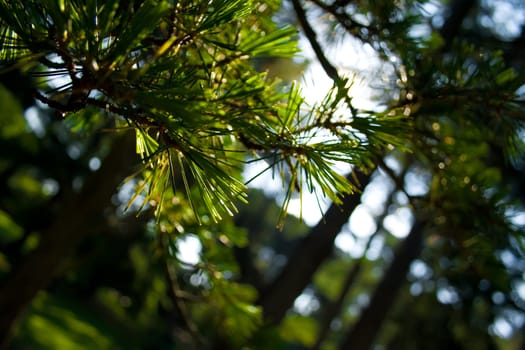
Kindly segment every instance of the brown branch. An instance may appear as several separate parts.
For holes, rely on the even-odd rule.
[[[369,350],[385,319],[399,291],[406,281],[405,277],[409,269],[411,263],[419,254],[422,247],[422,242],[423,234],[426,224],[424,221],[416,221],[411,231],[397,250],[393,260],[391,264],[384,274],[382,279],[377,286],[371,298],[369,305],[362,313],[357,322],[351,329],[347,336],[344,340],[340,347],[341,350]]]
[[[37,90],[33,91],[33,95],[36,99],[54,109],[58,111],[63,113],[68,112],[72,112],[76,110],[72,108],[72,107],[52,99],[45,96]]]
[[[313,276],[320,266],[332,253],[335,240],[341,229],[347,222],[350,215],[360,202],[361,193],[356,193],[344,197],[340,206],[332,204],[318,224],[310,230],[307,236],[302,239],[295,250],[289,258],[288,262],[277,278],[268,287],[261,291],[258,303],[263,309],[265,320],[271,324],[277,324],[281,321],[288,309],[292,306],[294,301],[311,281]],[[363,188],[368,184],[371,175],[356,171],[347,177],[356,182]]]
[[[165,252],[163,257],[165,274],[168,286],[168,294],[173,303],[173,305],[177,313],[188,336],[181,336],[185,343],[185,346],[189,346],[193,349],[197,348],[197,343],[200,338],[197,328],[190,317],[186,306],[181,297],[181,290],[176,275],[173,270],[173,266],[170,265],[170,260]],[[164,240],[165,237],[159,236],[158,240],[164,252],[168,251]]]
[[[334,65],[332,65],[325,55],[323,50],[317,40],[317,35],[308,21],[306,13],[301,4],[299,0],[291,0],[298,19],[309,42],[316,55],[316,56],[325,72],[338,86],[341,85],[342,80],[337,71]]]
[[[402,187],[392,189],[386,201],[383,212],[374,220],[378,223],[377,228],[373,234],[369,238],[366,244],[361,257],[353,266],[347,275],[337,299],[326,307],[324,318],[320,325],[320,329],[315,344],[310,350],[317,350],[321,348],[321,346],[329,333],[332,322],[340,313],[343,307],[344,301],[348,293],[354,284],[365,262],[365,256],[370,247],[372,242],[380,233],[385,231],[385,230],[382,224],[388,213],[388,207],[393,202],[395,195],[398,190],[402,190]],[[403,178],[408,167],[404,167],[402,172],[398,177]],[[383,164],[384,164],[383,159],[379,158]]]
[[[363,266],[364,261],[363,257],[354,264],[344,280],[341,290],[337,298],[334,302],[330,302],[325,309],[324,319],[320,323],[320,329],[317,335],[316,341],[310,350],[316,350],[320,349],[327,336],[329,333],[332,322],[338,316],[342,309],[345,298],[359,275]],[[367,247],[372,240],[375,235],[372,235],[367,243]],[[369,248],[365,248],[364,255]]]
[[[515,38],[510,44],[510,48],[506,51],[505,56],[508,62],[514,66],[518,68],[523,67],[524,63],[525,53],[525,25],[522,25],[521,29],[521,33],[519,37]]]
[[[418,217],[409,234],[397,250],[392,262],[374,291],[369,304],[361,314],[357,322],[352,327],[340,346],[340,350],[366,350],[370,349],[389,311],[392,306],[399,291],[406,282],[406,275],[411,263],[419,254],[423,245],[423,235],[427,224],[426,219]],[[475,4],[477,0],[456,0],[451,3],[448,17],[440,31],[446,45],[436,54],[441,55],[447,52],[454,40],[458,35],[463,21]],[[398,178],[385,166],[385,170],[394,180],[400,189],[404,187],[402,183],[394,179]],[[424,84],[429,77],[425,75],[419,78]]]
[[[449,49],[454,40],[458,35],[464,20],[467,15],[477,2],[477,0],[455,0],[450,3],[448,11],[447,19],[439,31],[440,35],[441,35],[445,42],[443,49],[445,51]]]
[[[414,197],[409,194],[406,190],[404,184],[404,178],[408,169],[404,167],[402,172],[398,175],[395,174],[394,170],[387,166],[383,158],[377,156],[378,167],[385,172],[388,177],[393,181],[396,187],[396,190],[401,191],[407,198],[410,203],[413,203]]]
[[[317,0],[309,0],[321,9],[326,12],[333,16],[337,21],[348,33],[366,43],[368,43],[370,40],[361,34],[362,30],[365,30],[369,33],[373,34],[377,34],[377,30],[369,26],[364,25],[355,21],[347,14],[340,10],[344,9],[344,5],[339,4],[335,3],[331,5],[328,5],[321,1]]]

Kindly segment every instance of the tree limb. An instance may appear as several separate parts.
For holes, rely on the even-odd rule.
[[[301,4],[299,0],[292,0],[293,6],[300,24],[304,32],[322,67],[328,76],[338,85],[342,80],[337,71],[334,65],[332,65],[324,54],[324,52],[317,40],[317,35],[310,24],[307,18],[306,13]]]
[[[400,289],[406,282],[405,277],[409,269],[411,263],[419,254],[422,247],[422,240],[423,234],[426,224],[424,221],[416,221],[411,231],[399,247],[389,268],[385,271],[384,276],[377,286],[371,298],[368,306],[362,313],[357,322],[351,329],[347,336],[344,340],[340,347],[341,350],[369,350],[371,347],[376,336],[379,332],[382,324],[386,317]]]
[[[258,304],[262,306],[265,319],[268,323],[277,324],[281,321],[288,309],[292,306],[294,301],[311,281],[312,277],[321,265],[332,254],[335,239],[353,211],[360,202],[361,193],[354,193],[343,198],[343,203],[339,206],[332,204],[318,224],[310,230],[309,234],[301,240],[299,244],[290,257],[285,267],[273,283],[261,292]],[[370,175],[356,171],[348,176],[352,179],[357,179],[359,185],[364,188],[370,180]]]
[[[476,4],[477,0],[454,0],[449,6],[447,19],[439,31],[440,35],[441,35],[445,42],[444,49],[445,51],[449,49],[454,40],[458,35],[462,25],[465,18],[473,7]]]
[[[383,212],[374,219],[378,224],[374,233],[370,235],[363,251],[363,255],[354,264],[351,270],[347,274],[340,292],[336,300],[328,304],[326,308],[324,318],[320,324],[319,330],[315,344],[310,350],[316,350],[320,349],[330,330],[330,327],[334,319],[340,314],[344,304],[345,299],[358,277],[365,262],[366,255],[373,241],[380,233],[385,232],[385,229],[382,224],[384,220],[389,214],[388,208],[393,203],[395,195],[398,190],[403,190],[403,187],[398,185],[390,193],[385,203]],[[403,179],[408,168],[404,167],[399,177],[392,174],[396,179],[398,178]],[[382,158],[379,157],[379,163],[382,168],[386,166]]]

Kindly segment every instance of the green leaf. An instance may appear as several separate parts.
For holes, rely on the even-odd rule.
[[[224,279],[220,273],[215,272],[211,274],[214,285],[210,294],[210,304],[215,305],[215,320],[220,327],[219,332],[234,345],[238,346],[244,343],[262,324],[262,308],[254,305],[257,295],[257,293],[254,287],[233,282]]]
[[[2,116],[0,119],[0,136],[6,139],[13,138],[27,132],[27,126],[23,114],[22,107],[16,98],[4,86],[0,85],[0,104],[2,107]]]
[[[127,60],[131,58],[130,53],[137,48],[141,40],[151,33],[153,29],[157,27],[159,22],[170,6],[166,1],[158,1],[148,0],[143,2],[137,11],[129,21],[123,27],[123,32],[119,34],[118,38],[110,46],[108,55],[106,59],[112,62],[109,69],[116,69]]]
[[[296,122],[300,112],[300,109],[303,103],[303,98],[301,95],[301,91],[297,83],[293,83],[290,89],[286,105],[284,108],[279,108],[280,116],[280,121],[282,121],[282,127],[281,134],[290,132],[293,128],[292,124]]]
[[[433,31],[432,33],[426,42],[426,44],[427,48],[431,51],[435,51],[441,48],[445,43],[445,42],[442,36],[437,31]]]
[[[209,3],[206,15],[204,19],[200,24],[197,31],[204,31],[212,28],[216,28],[224,24],[240,19],[250,13],[252,8],[252,2],[244,0],[211,0]]]
[[[154,92],[151,93],[137,92],[136,97],[136,101],[146,108],[153,111],[158,110],[164,111],[169,113],[171,117],[180,120],[184,120],[187,126],[195,125],[195,126],[199,125],[199,121],[202,121],[202,116],[196,112],[189,109],[187,104],[184,103],[171,97],[162,96]],[[175,126],[174,119],[170,118],[169,119],[159,116],[158,117],[160,121],[173,124],[171,125],[166,125],[170,130],[175,131]]]
[[[295,37],[297,36],[297,30],[293,27],[284,27],[261,36],[261,33],[255,32],[247,33],[239,48],[239,49],[252,57],[290,57],[297,53],[298,49],[296,45]]]
[[[317,332],[318,326],[316,321],[312,318],[299,315],[292,315],[285,316],[285,318],[279,330],[280,336],[284,339],[291,342],[295,342],[300,344],[306,347],[313,345],[316,339]]]
[[[87,108],[80,111],[68,114],[65,120],[65,124],[73,131],[82,135],[89,135],[98,130],[103,126],[106,119],[99,109],[95,108]]]
[[[19,239],[23,236],[23,228],[18,225],[6,212],[0,210],[0,243],[5,244],[15,241]]]
[[[517,76],[516,72],[512,68],[508,68],[497,75],[496,79],[496,83],[499,85],[503,85],[515,79]]]
[[[150,157],[154,154],[159,150],[159,145],[157,141],[145,130],[141,128],[137,127],[136,130],[136,150],[137,154],[140,154],[142,159],[146,159]]]
[[[221,213],[225,213],[232,215],[237,212],[236,201],[239,200],[246,202],[245,185],[237,179],[229,175],[211,159],[205,155],[198,152],[191,152],[186,152],[184,159],[191,173],[197,184],[201,195],[200,199],[214,220],[218,221],[222,219]]]

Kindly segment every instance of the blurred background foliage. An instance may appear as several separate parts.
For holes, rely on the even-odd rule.
[[[525,6],[519,1],[270,1],[211,1],[108,1],[100,25],[82,16],[82,9],[97,8],[97,1],[65,1],[43,7],[35,0],[27,7],[2,0],[1,7],[19,12],[0,15],[2,73],[0,79],[0,315],[2,347],[16,349],[519,349],[525,348],[524,160],[523,155]],[[84,75],[72,73],[65,54],[58,60],[55,53],[69,52],[83,63]],[[306,100],[308,80],[322,81],[326,75],[329,87],[314,86],[316,99]],[[281,210],[302,200],[304,221]],[[75,86],[89,71],[103,82],[96,86]],[[271,170],[251,181],[245,197],[244,186],[261,167]],[[373,107],[360,107],[360,99],[374,100]],[[53,24],[38,16],[45,7]],[[19,321],[8,344],[13,317]],[[52,33],[66,46],[47,41]],[[54,76],[69,75],[69,80],[53,82]],[[53,33],[35,29],[55,27],[62,30]],[[294,82],[305,74],[304,88]],[[370,93],[366,97],[355,92],[361,88]],[[181,20],[169,18],[170,8]]]

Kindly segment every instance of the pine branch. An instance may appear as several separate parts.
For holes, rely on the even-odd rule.
[[[347,14],[345,12],[344,8],[347,4],[339,4],[336,0],[332,5],[328,5],[324,2],[319,0],[309,0],[321,9],[327,13],[332,15],[337,21],[348,33],[366,43],[370,42],[370,39],[362,34],[366,29],[366,32],[373,35],[378,33],[375,28],[361,24],[355,21]]]
[[[457,38],[464,20],[470,11],[476,4],[478,0],[455,0],[450,3],[447,13],[448,12],[446,20],[442,27],[440,28],[439,32],[445,42],[443,49],[444,52],[449,49],[452,44],[454,39]]]
[[[327,75],[339,86],[342,81],[343,81],[339,75],[336,68],[328,59],[325,55],[323,50],[317,40],[317,35],[307,19],[307,15],[300,2],[300,0],[291,0],[298,19],[304,32],[322,67]]]

